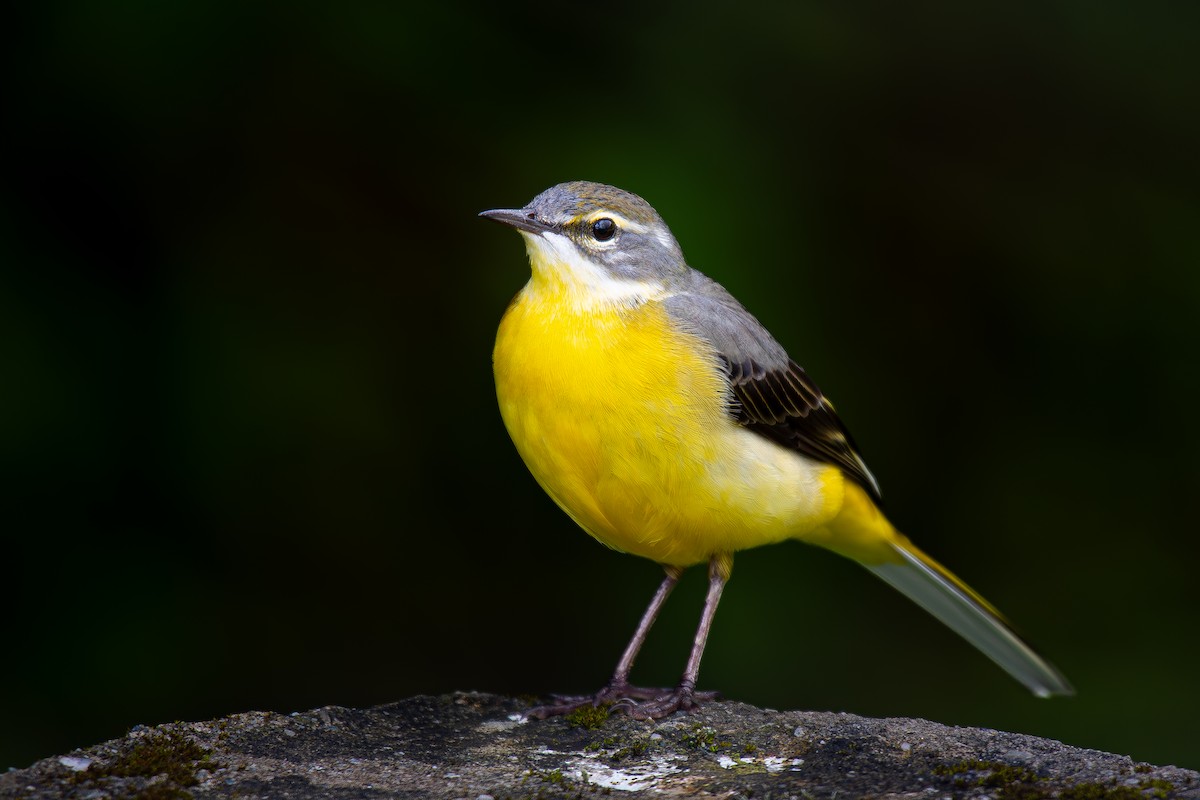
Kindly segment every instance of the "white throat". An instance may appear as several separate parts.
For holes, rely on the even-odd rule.
[[[580,310],[617,306],[632,306],[665,297],[668,293],[660,283],[618,277],[586,258],[566,235],[553,232],[535,234],[522,232],[531,262],[533,276],[525,291],[556,294],[556,299]]]

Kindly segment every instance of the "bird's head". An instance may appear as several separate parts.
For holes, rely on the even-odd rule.
[[[631,302],[668,291],[671,285],[689,272],[678,244],[659,214],[641,197],[610,185],[580,181],[560,184],[545,190],[522,209],[497,209],[481,212],[481,216],[515,228],[525,239],[532,266],[534,283],[546,282],[543,288],[568,293],[576,303]]]

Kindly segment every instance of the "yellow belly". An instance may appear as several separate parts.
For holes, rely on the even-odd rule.
[[[499,330],[493,359],[500,413],[523,460],[543,488],[578,524],[606,545],[669,565],[686,566],[707,561],[711,556],[805,535],[832,519],[842,506],[843,487],[841,471],[785,449],[735,424],[726,413],[727,388],[711,347],[697,337],[670,328],[665,310],[656,301],[629,308],[580,311],[526,288],[507,311]]]

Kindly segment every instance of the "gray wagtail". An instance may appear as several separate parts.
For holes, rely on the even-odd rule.
[[[609,185],[571,181],[546,190],[523,208],[484,211],[482,216],[517,229],[525,241],[533,274],[502,317],[494,352],[495,381],[501,416],[521,457],[544,490],[581,527],[604,545],[658,562],[667,572],[607,685],[593,696],[564,698],[529,713],[539,717],[566,712],[585,704],[611,702],[637,718],[658,718],[715,696],[695,690],[703,649],[736,551],[791,539],[818,545],[856,560],[960,634],[1038,696],[1073,693],[1067,681],[1020,638],[989,603],[894,528],[879,509],[879,488],[829,401],[771,334],[720,285],[688,266],[676,240],[657,212],[640,197]],[[642,689],[628,684],[630,670],[647,633],[684,568],[701,563],[709,565],[709,589],[690,657],[676,689]]]

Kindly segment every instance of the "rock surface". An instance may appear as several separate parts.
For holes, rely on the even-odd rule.
[[[297,798],[510,798],[711,796],[768,798],[928,798],[963,797],[1020,800],[1039,798],[1131,800],[1135,798],[1200,798],[1200,773],[1178,768],[1138,764],[1125,757],[1067,746],[1055,741],[985,729],[953,728],[917,719],[870,719],[839,713],[766,711],[734,702],[713,703],[693,715],[645,723],[602,712],[541,721],[524,721],[525,701],[482,694],[462,693],[439,697],[418,697],[366,710],[330,707],[289,715],[253,712],[208,722],[139,727],[122,738],[0,775],[0,798]]]

